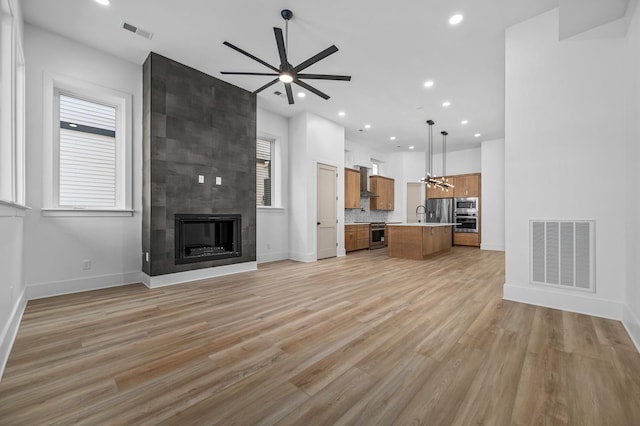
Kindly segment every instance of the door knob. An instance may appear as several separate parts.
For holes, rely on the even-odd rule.
[[[317,222],[317,225],[320,225],[321,223],[322,222]]]

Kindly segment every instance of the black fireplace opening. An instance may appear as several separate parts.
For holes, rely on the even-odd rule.
[[[237,214],[175,214],[175,258],[176,264],[180,264],[222,259],[241,256],[241,215]]]

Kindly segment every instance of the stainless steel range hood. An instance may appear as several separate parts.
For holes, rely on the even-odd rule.
[[[368,190],[368,168],[364,166],[360,166],[360,197],[362,198],[373,197],[377,197],[378,195],[373,193]]]

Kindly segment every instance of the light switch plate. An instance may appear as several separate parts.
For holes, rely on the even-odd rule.
[[[221,179],[222,181],[221,177],[216,177],[216,185],[221,185]]]
[[[205,181],[205,180],[203,175],[199,175],[198,178],[198,182],[199,184],[203,184]]]

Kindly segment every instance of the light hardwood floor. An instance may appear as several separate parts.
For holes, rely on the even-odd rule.
[[[384,249],[306,264],[287,261],[262,265],[254,272],[153,290],[138,284],[29,302],[0,387],[0,425],[74,424],[242,424],[312,425],[316,424],[509,425],[513,424],[640,425],[640,356],[619,322],[501,300],[504,277],[504,254],[456,246],[451,253],[420,261],[387,258]]]

